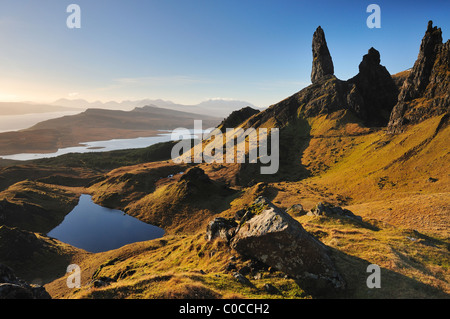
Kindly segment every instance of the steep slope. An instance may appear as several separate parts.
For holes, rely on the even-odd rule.
[[[52,296],[62,298],[319,298],[326,297],[305,288],[303,281],[296,281],[277,269],[267,267],[260,261],[238,254],[223,240],[208,241],[205,237],[206,226],[213,218],[235,219],[248,209],[257,197],[264,196],[299,222],[305,230],[328,247],[331,258],[347,284],[345,291],[331,297],[342,298],[448,298],[450,293],[449,248],[450,220],[448,200],[450,192],[449,115],[431,112],[428,117],[404,127],[396,134],[388,134],[385,125],[395,101],[392,97],[400,85],[407,86],[414,70],[392,77],[381,64],[378,51],[370,49],[361,62],[359,75],[347,81],[338,80],[330,71],[325,71],[308,87],[261,112],[238,112],[225,123],[247,129],[276,128],[280,129],[280,170],[274,175],[260,175],[259,165],[250,163],[176,164],[169,160],[116,168],[82,190],[91,193],[96,202],[109,207],[119,208],[140,219],[162,227],[167,231],[164,238],[125,246],[119,249],[97,254],[77,255],[77,262],[82,269],[82,289],[68,290],[64,275],[45,286]],[[436,104],[441,107],[441,88],[447,88],[448,78],[444,77],[425,95],[421,95],[426,110]],[[366,284],[370,263],[381,266],[382,289],[369,289]],[[319,202],[328,207],[336,206],[350,210],[355,217],[313,214]],[[204,141],[204,146],[214,143],[220,145],[223,141]],[[438,65],[445,61],[437,54]]]

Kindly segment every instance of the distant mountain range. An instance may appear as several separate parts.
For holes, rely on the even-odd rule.
[[[9,115],[18,115],[38,113],[63,112],[68,111],[72,111],[81,110],[78,107],[62,106],[54,104],[42,104],[30,102],[0,102],[0,116]]]
[[[134,100],[135,101],[128,100],[119,102],[115,101],[102,102],[100,101],[89,102],[83,99],[75,99],[73,100],[63,98],[50,103],[18,102],[0,102],[0,116],[5,115],[14,115],[57,112],[74,111],[80,110],[80,112],[85,110],[94,108],[99,109],[122,110],[127,111],[132,110],[137,107],[152,106],[173,110],[198,114],[217,117],[226,117],[232,112],[248,106],[256,108],[253,104],[245,101],[222,99],[211,99],[195,105],[185,105],[159,99],[154,100],[150,99]]]
[[[137,107],[150,106],[154,106],[179,111],[212,116],[219,117],[227,117],[232,112],[247,106],[254,108],[257,108],[252,104],[246,101],[222,99],[213,99],[207,100],[195,105],[178,104],[173,102],[160,99],[152,100],[153,99],[133,100],[135,101],[127,100],[119,102],[115,101],[102,102],[100,101],[91,102],[81,99],[69,100],[71,99],[60,99],[50,104],[56,106],[60,106],[70,108],[80,108],[84,109],[91,108],[95,108],[117,110],[131,110]]]

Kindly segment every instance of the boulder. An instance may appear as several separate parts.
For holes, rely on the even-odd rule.
[[[0,299],[51,299],[50,295],[47,292],[44,287],[35,285],[30,285],[16,277],[12,270],[8,267],[4,265],[0,264]]]
[[[336,216],[350,218],[358,221],[362,221],[361,217],[354,214],[349,210],[338,206],[333,206],[332,204],[324,202],[319,202],[312,210],[307,213],[308,216],[321,216],[334,217]]]
[[[230,240],[234,233],[235,228],[237,227],[237,223],[232,219],[228,219],[220,217],[217,217],[208,224],[205,238],[209,241],[211,241],[217,238],[220,238],[228,242]]]
[[[306,212],[301,204],[295,204],[288,208],[286,212],[292,214],[299,216],[305,215],[306,213]]]
[[[337,271],[331,258],[329,249],[311,235],[294,219],[288,214],[274,205],[264,198],[259,197],[253,205],[253,217],[241,224],[230,242],[231,247],[244,256],[257,259],[265,264],[285,273],[305,285],[324,289],[345,287],[345,282]]]

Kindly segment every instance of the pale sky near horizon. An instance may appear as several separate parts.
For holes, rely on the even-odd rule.
[[[450,0],[406,1],[350,0],[346,1],[254,0],[59,0],[13,0],[0,0],[0,101],[21,101],[50,102],[61,98],[109,101],[114,100],[161,99],[186,104],[195,104],[208,99],[218,98],[244,100],[260,107],[266,107],[291,95],[310,84],[311,65],[312,61],[311,44],[313,32],[320,24],[324,30],[337,77],[345,80],[355,75],[363,55],[373,46],[381,52],[381,63],[393,74],[412,67],[429,20],[442,29],[444,42],[450,37]],[[67,6],[73,2],[81,7],[81,29],[69,29],[66,24]],[[366,8],[373,2],[381,7],[381,29],[369,29],[366,24],[367,16]]]

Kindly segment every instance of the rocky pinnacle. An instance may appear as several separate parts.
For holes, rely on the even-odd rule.
[[[326,43],[325,35],[323,29],[319,26],[314,33],[313,38],[312,44],[313,60],[311,79],[312,83],[316,83],[318,80],[327,75],[334,75],[334,68],[331,56]]]

